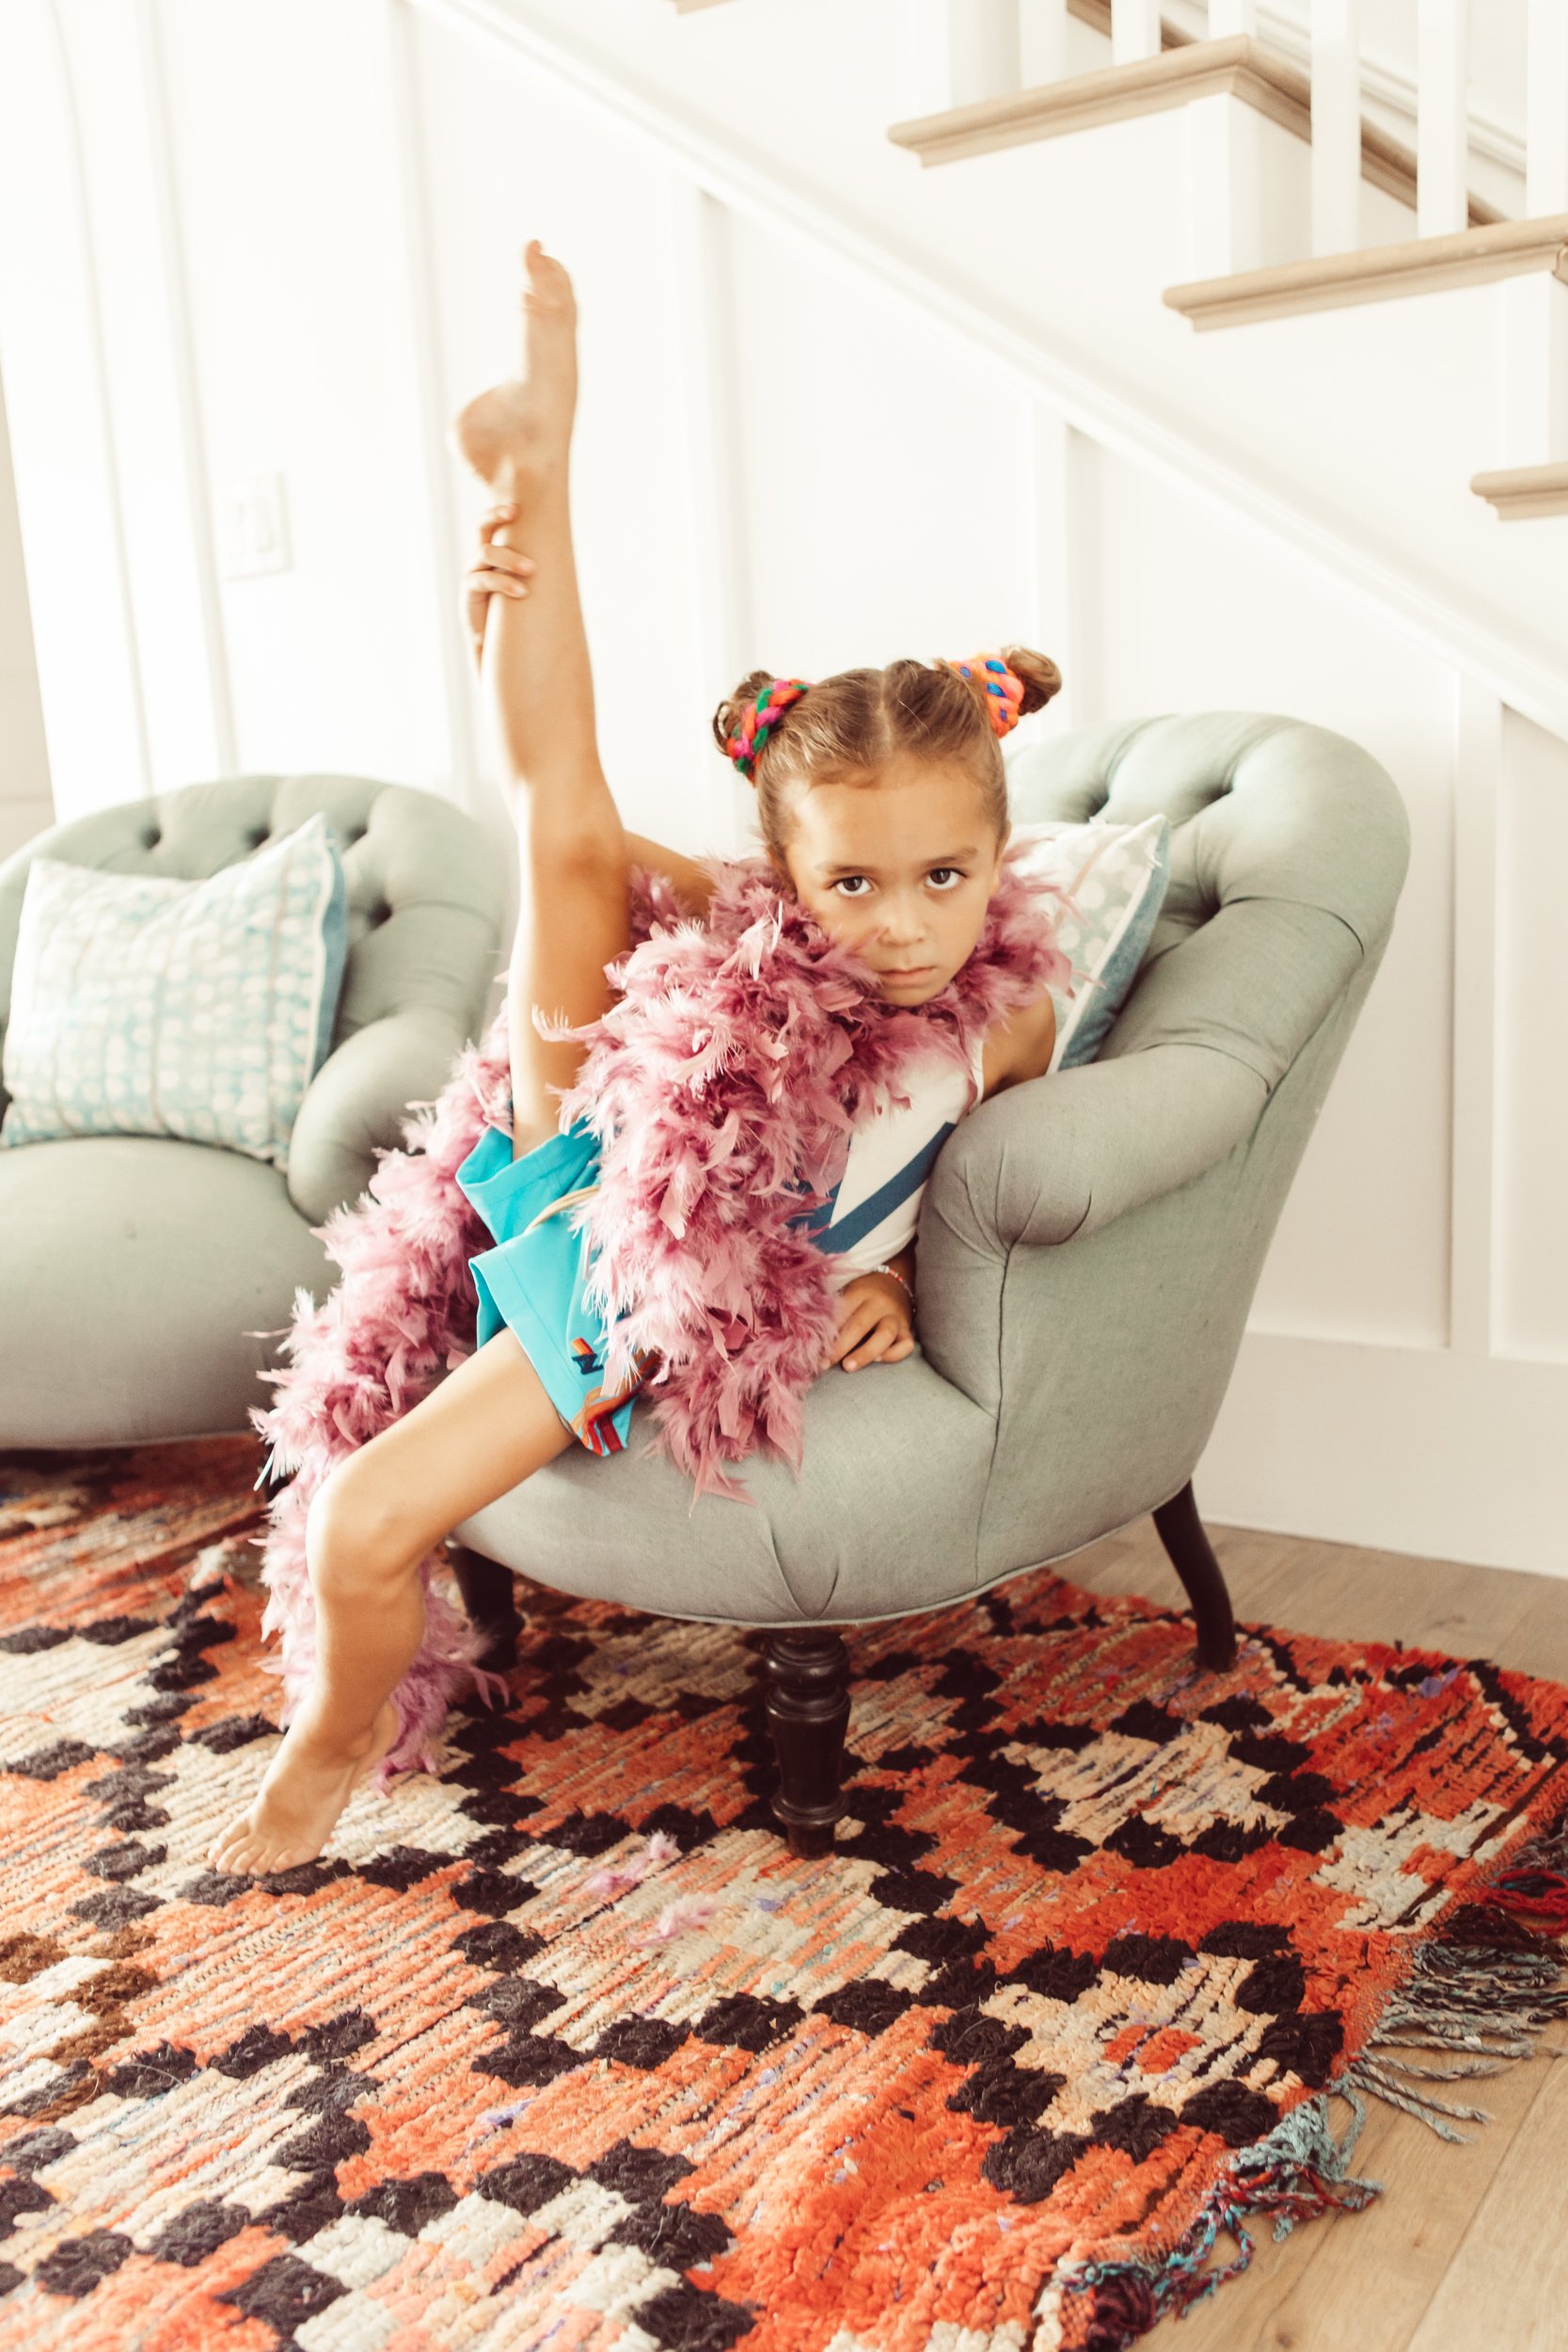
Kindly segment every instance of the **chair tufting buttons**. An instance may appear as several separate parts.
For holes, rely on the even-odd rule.
[[[143,835],[143,848],[150,849],[158,845],[161,840],[161,831],[154,829]]]

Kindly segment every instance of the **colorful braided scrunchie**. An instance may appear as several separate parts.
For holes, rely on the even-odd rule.
[[[750,780],[753,780],[756,758],[785,711],[797,701],[811,682],[799,678],[774,679],[759,693],[754,706],[742,713],[737,731],[728,739],[726,748],[734,764]]]
[[[966,678],[974,679],[976,672],[984,673],[978,681],[983,687],[993,733],[999,738],[1006,736],[1019,722],[1024,683],[998,656],[980,653],[947,664]]]

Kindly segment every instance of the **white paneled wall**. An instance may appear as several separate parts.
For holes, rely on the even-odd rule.
[[[15,498],[3,388],[0,383],[0,862],[55,819],[28,601],[24,562]]]
[[[606,764],[630,825],[689,850],[738,847],[752,804],[707,734],[712,707],[753,663],[800,674],[1018,639],[1056,655],[1069,690],[1031,728],[1224,706],[1291,711],[1364,742],[1393,772],[1412,815],[1413,864],[1393,942],[1313,1135],[1263,1273],[1234,1383],[1196,1483],[1212,1518],[1567,1574],[1568,1266],[1557,1220],[1568,1168],[1560,1073],[1567,1007],[1554,874],[1568,861],[1568,744],[1515,715],[1415,597],[1388,598],[1260,483],[1253,501],[1216,492],[1222,469],[1160,410],[1159,354],[1126,399],[982,328],[986,285],[913,301],[898,262],[879,273],[849,227],[704,164],[705,148],[642,97],[617,113],[543,55],[507,42],[508,11],[413,10],[403,1],[136,1],[124,117],[87,166],[86,215],[54,182],[54,241],[0,236],[0,330],[22,333],[17,462],[43,695],[67,813],[206,766],[341,768],[411,780],[467,803],[510,846],[453,613],[482,496],[444,444],[456,405],[515,363],[518,248],[536,232],[572,266],[582,313],[582,397],[572,491]],[[228,579],[214,550],[230,485],[274,472],[285,483],[290,568]],[[164,524],[187,586],[162,611],[134,553]],[[57,558],[55,510],[106,552],[82,593]],[[135,218],[97,238],[119,155],[139,163]],[[704,10],[682,28],[738,43],[741,8]],[[151,349],[131,355],[119,331],[145,280]],[[1030,158],[1011,158],[1006,229],[1021,239]],[[108,0],[57,0],[72,34],[103,28]],[[53,418],[40,398],[46,369],[80,353]],[[194,735],[178,753],[178,663],[188,664]],[[103,681],[88,713],[72,701],[71,660]],[[1350,396],[1342,368],[1311,391],[1320,413]],[[1368,528],[1397,539],[1396,482]],[[37,112],[62,103],[39,48]],[[113,251],[113,294],[94,303],[91,269]]]
[[[1277,1243],[1260,1279],[1252,1318],[1255,1327],[1360,1343],[1441,1347],[1448,1325],[1448,1208],[1444,1181],[1449,1110],[1454,675],[1396,630],[1360,611],[1257,534],[1225,523],[1194,500],[1143,482],[1123,461],[1088,450],[1085,523],[1099,550],[1083,626],[1100,650],[1090,689],[1101,716],[1136,709],[1262,708],[1294,711],[1366,745],[1392,772],[1412,819],[1411,867],[1395,932],[1287,1200]]]
[[[380,0],[341,0],[326,10],[301,0],[213,9],[198,0],[160,0],[157,7],[183,264],[211,496],[221,512],[233,487],[260,475],[281,474],[291,568],[221,581],[237,762],[245,769],[353,769],[417,783],[451,782],[452,739],[436,652],[440,641],[424,469],[433,460],[422,423],[414,355],[418,322],[403,217],[389,13]]]
[[[698,573],[692,486],[727,425],[714,353],[694,347],[706,311],[701,283],[722,267],[722,255],[694,251],[700,218],[678,177],[533,73],[497,70],[493,56],[420,20],[412,26],[438,280],[437,332],[446,413],[519,364],[520,249],[532,233],[572,266],[579,310],[580,396],[571,482],[580,581],[595,665],[595,704],[605,763],[631,829],[657,834],[659,822],[721,821],[728,799],[720,757],[707,734],[691,646]],[[465,565],[485,496],[479,483],[449,454],[443,460]],[[715,516],[718,531],[734,546],[734,514]],[[735,679],[714,684],[708,708]]]
[[[1561,882],[1568,869],[1568,745],[1510,712],[1503,726],[1496,850],[1497,884],[1496,1210],[1498,1247],[1494,1314],[1495,1343],[1510,1355],[1568,1367],[1568,1087],[1563,1084],[1564,1040],[1568,1038],[1568,974]]]

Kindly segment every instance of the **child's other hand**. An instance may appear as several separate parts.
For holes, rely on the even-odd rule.
[[[515,506],[502,502],[489,508],[481,517],[479,528],[479,552],[476,562],[465,576],[464,590],[465,613],[476,662],[482,658],[489,596],[499,592],[521,598],[528,594],[527,579],[536,568],[534,562],[509,547],[495,544],[495,533],[515,516]]]
[[[839,1293],[841,1317],[838,1331],[823,1368],[841,1361],[848,1372],[874,1361],[895,1362],[911,1354],[915,1344],[909,1298],[902,1285],[890,1276],[871,1272],[852,1278]]]

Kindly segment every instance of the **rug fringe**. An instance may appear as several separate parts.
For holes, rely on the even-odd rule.
[[[1456,2121],[1488,2122],[1492,2112],[1417,2088],[1497,2074],[1521,2057],[1563,2055],[1539,2042],[1543,2027],[1568,2012],[1568,1959],[1558,1940],[1568,1933],[1568,1816],[1567,1810],[1515,1851],[1503,1870],[1443,1920],[1413,1954],[1410,1968],[1356,2058],[1326,2089],[1292,2107],[1263,2138],[1235,2153],[1188,2232],[1159,2262],[1100,2260],[1057,2274],[1039,2308],[1050,2314],[1035,2339],[1036,2352],[1070,2343],[1085,2352],[1122,2352],[1172,2311],[1181,2313],[1248,2266],[1255,2249],[1245,2221],[1272,2215],[1274,2238],[1281,2241],[1299,2221],[1337,2208],[1360,2210],[1384,2189],[1382,2182],[1355,2177],[1349,2168],[1372,2096],[1411,2115],[1445,2140],[1468,2141],[1477,2136],[1451,2128]],[[1086,2332],[1062,2331],[1069,2296],[1091,2296]],[[1353,2117],[1342,2139],[1335,2140],[1328,2102],[1345,2099]],[[1209,2260],[1222,2230],[1234,2236],[1239,2251],[1222,2266]],[[1414,2049],[1451,2056],[1448,2066],[1428,2066],[1399,2053]]]

